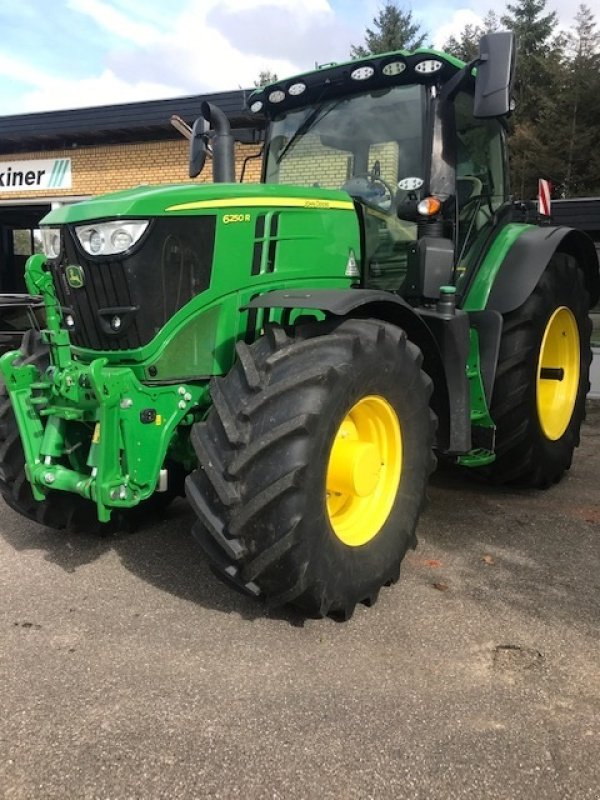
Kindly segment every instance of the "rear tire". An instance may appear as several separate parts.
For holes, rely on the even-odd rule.
[[[585,398],[589,388],[589,370],[591,361],[589,303],[584,276],[575,259],[568,254],[558,253],[553,256],[533,293],[521,307],[505,316],[504,325],[490,413],[496,424],[496,460],[485,472],[495,482],[524,487],[545,488],[559,481],[571,464],[574,450],[580,442],[580,428],[585,416]],[[552,374],[552,368],[563,369],[563,384],[540,376],[540,367],[546,368],[546,373]]]
[[[420,370],[421,353],[398,328],[375,320],[349,320],[333,325],[303,325],[290,337],[280,328],[273,328],[252,345],[238,344],[238,359],[226,377],[211,382],[213,405],[206,421],[195,425],[192,436],[200,467],[187,478],[187,495],[199,519],[194,530],[217,575],[252,593],[265,596],[271,607],[290,602],[307,615],[349,618],[358,602],[373,604],[381,586],[395,582],[407,548],[416,544],[415,531],[428,477],[435,464],[432,447],[435,420],[429,408],[432,381]],[[330,454],[335,441],[341,464],[334,468]],[[395,449],[399,435],[402,449]]]

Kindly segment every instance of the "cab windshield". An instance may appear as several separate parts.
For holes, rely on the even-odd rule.
[[[321,104],[288,112],[272,122],[266,161],[265,182],[339,189],[344,189],[377,206],[388,207],[398,191],[398,182],[407,179],[424,180],[422,147],[423,143],[424,87],[417,85],[395,87],[328,101]]]
[[[406,273],[406,256],[409,243],[416,239],[416,223],[398,217],[404,199],[417,196],[425,181],[423,152],[425,108],[425,88],[420,85],[403,85],[336,99],[285,113],[271,123],[264,178],[266,183],[341,189],[360,202],[363,212],[365,236],[365,258],[369,285],[399,289]]]

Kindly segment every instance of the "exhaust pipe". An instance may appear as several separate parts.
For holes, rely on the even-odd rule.
[[[234,139],[231,133],[231,126],[224,112],[216,106],[206,101],[201,104],[201,114],[214,130],[216,134],[212,140],[213,162],[213,182],[235,182],[235,172]]]

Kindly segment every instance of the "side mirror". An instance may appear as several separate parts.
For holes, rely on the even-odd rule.
[[[515,38],[513,33],[507,31],[484,35],[480,41],[480,52],[477,64],[477,73],[475,86],[474,109],[474,118],[490,118],[508,114],[511,110],[511,92],[515,66]]]
[[[193,126],[190,139],[189,158],[189,177],[193,178],[199,175],[203,168],[208,154],[208,140],[209,124],[204,117],[199,117],[195,122]]]

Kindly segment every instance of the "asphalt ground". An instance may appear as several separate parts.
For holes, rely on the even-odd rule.
[[[189,532],[192,515],[183,501],[138,532],[104,539],[58,534],[21,518],[2,504],[0,515],[0,798],[25,798],[141,798],[332,798],[539,799],[600,798],[600,491],[600,404],[592,405],[569,477],[549,492],[511,492],[480,486],[449,470],[434,475],[429,492],[430,502],[419,526],[420,548],[406,558],[400,583],[383,591],[375,608],[360,607],[348,623],[300,619],[291,612],[266,614],[261,605],[232,591],[214,579]]]

